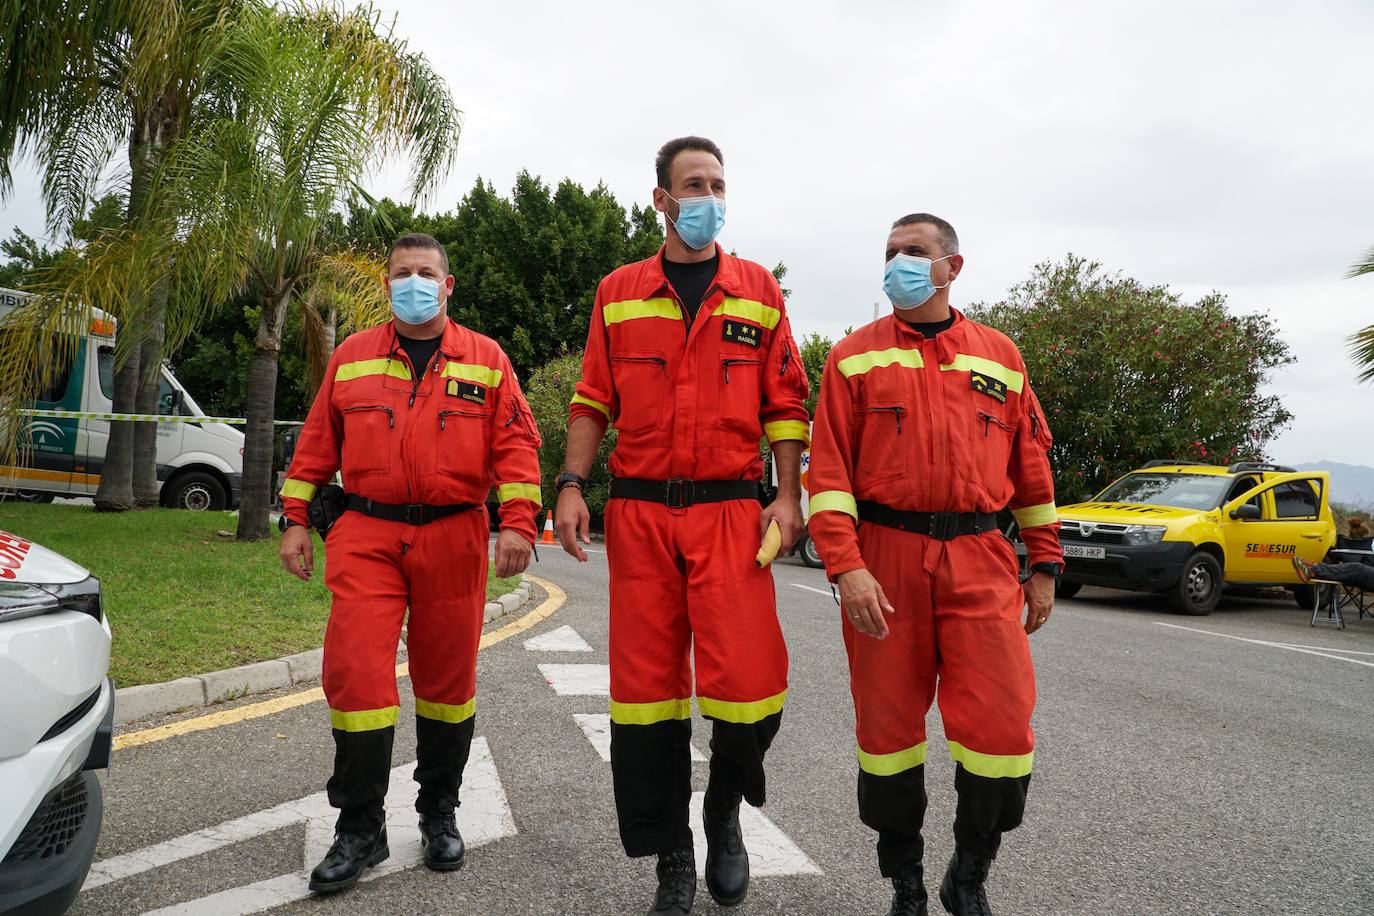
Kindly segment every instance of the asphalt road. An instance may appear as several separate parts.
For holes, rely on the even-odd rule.
[[[1153,597],[1089,590],[1059,604],[1048,626],[1032,638],[1039,683],[1036,768],[1024,827],[1008,836],[988,884],[994,907],[1002,914],[1372,913],[1374,902],[1374,619],[1351,620],[1348,630],[1312,629],[1293,603],[1229,597],[1209,618],[1175,617]],[[605,716],[607,698],[555,690],[596,689],[596,669],[540,669],[538,665],[606,665],[605,554],[582,566],[547,547],[533,573],[566,591],[566,602],[545,621],[480,653],[477,733],[490,751],[490,767],[472,767],[463,813],[490,842],[470,849],[466,868],[450,875],[410,867],[376,878],[339,897],[297,900],[311,844],[328,843],[328,813],[317,801],[281,808],[323,790],[333,751],[323,701],[118,751],[106,787],[106,817],[96,874],[77,904],[76,913],[257,912],[303,913],[639,914],[652,899],[652,861],[625,859],[615,831],[609,768],[574,715]],[[791,559],[776,564],[779,606],[791,654],[791,690],[782,730],[769,758],[770,800],[750,829],[749,846],[771,857],[737,914],[884,914],[891,890],[878,876],[871,833],[856,820],[852,713],[836,609],[822,574]],[[952,848],[953,772],[933,710],[928,769],[927,880],[932,889]],[[392,864],[400,868],[414,788],[404,767],[393,785]],[[567,626],[591,651],[533,651],[524,641]],[[407,721],[408,681],[403,679],[395,764],[413,762],[413,726]],[[694,746],[705,750],[709,730],[697,719]],[[718,912],[702,887],[696,912]],[[695,764],[695,789],[704,789],[706,764]],[[258,696],[228,708],[259,708]],[[163,723],[132,723],[127,733]]]

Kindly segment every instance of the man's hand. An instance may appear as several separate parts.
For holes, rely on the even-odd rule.
[[[523,573],[528,568],[532,545],[525,537],[513,530],[503,529],[498,536],[494,551],[495,572],[498,577],[505,578]]]
[[[881,586],[868,570],[862,568],[841,574],[837,580],[843,610],[854,627],[862,633],[877,639],[883,639],[888,635],[889,629],[884,616],[895,613],[895,609],[888,601]]]
[[[1037,571],[1023,585],[1027,609],[1024,627],[1028,635],[1039,629],[1048,619],[1051,613],[1055,590],[1055,577]]]
[[[304,581],[311,580],[313,569],[313,544],[308,528],[298,525],[291,525],[282,534],[279,547],[279,555],[283,566],[287,572]]]
[[[767,530],[770,521],[775,520],[779,523],[781,538],[780,556],[787,554],[791,549],[805,529],[805,525],[800,504],[800,496],[785,496],[780,493],[771,504],[763,509],[760,516],[760,528],[759,533],[761,538]]]
[[[581,562],[586,562],[588,557],[580,544],[590,544],[589,530],[590,514],[580,487],[568,485],[563,487],[559,494],[555,510],[555,530],[560,543],[565,551]]]

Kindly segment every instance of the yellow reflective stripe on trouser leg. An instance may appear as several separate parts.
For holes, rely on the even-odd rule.
[[[397,720],[399,706],[390,706],[385,708],[356,711],[345,711],[330,709],[331,724],[334,729],[350,732],[358,732],[376,730],[394,726]]]
[[[856,746],[856,751],[860,768],[864,772],[877,776],[889,776],[912,769],[925,763],[927,752],[927,742],[923,741],[918,744],[900,751],[884,754],[871,754]]]
[[[788,691],[784,690],[776,695],[761,700],[748,702],[725,701],[699,696],[696,701],[703,716],[727,722],[739,724],[753,724],[781,711]]]
[[[427,701],[417,697],[415,701],[416,715],[423,718],[454,724],[460,723],[472,717],[475,712],[475,697],[465,703],[456,705]]]
[[[308,501],[314,498],[318,486],[301,480],[287,479],[283,484],[280,494],[283,498],[296,498]]]
[[[959,743],[951,740],[948,744],[952,759],[972,774],[988,778],[1022,777],[1031,774],[1033,762],[1033,752],[1020,755],[992,755],[973,751]]]
[[[857,521],[857,502],[852,494],[846,491],[833,490],[816,493],[810,497],[808,507],[811,516],[824,511],[837,511],[849,515]]]
[[[1053,524],[1058,521],[1057,510],[1054,502],[1010,510],[1021,530]]]
[[[628,703],[610,700],[610,718],[613,723],[621,725],[649,725],[665,721],[689,719],[691,714],[691,698],[681,698],[654,702],[638,703]]]
[[[526,483],[504,483],[497,486],[498,501],[502,504],[514,499],[527,499],[539,504],[541,500],[541,492],[538,484]]]

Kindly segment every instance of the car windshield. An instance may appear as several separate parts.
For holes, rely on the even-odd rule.
[[[1212,509],[1219,505],[1232,477],[1220,475],[1138,472],[1129,474],[1109,486],[1095,497],[1094,501],[1166,506],[1189,509]]]

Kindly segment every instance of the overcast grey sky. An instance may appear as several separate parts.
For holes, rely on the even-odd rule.
[[[1374,243],[1374,120],[1368,105],[1369,61],[1374,42],[1374,3],[1361,0],[1311,2],[887,2],[816,4],[760,2],[634,3],[391,1],[397,30],[447,78],[466,119],[452,177],[427,208],[450,209],[480,174],[505,192],[521,168],[555,182],[565,176],[589,186],[603,181],[624,204],[650,202],[653,153],[669,137],[695,132],[716,139],[725,153],[729,208],[722,243],[763,264],[787,263],[794,329],[835,335],[869,320],[881,293],[883,243],[892,218],[915,209],[935,212],[955,223],[968,264],[952,292],[954,304],[999,298],[1037,262],[1073,251],[1149,283],[1166,283],[1189,298],[1220,290],[1236,310],[1271,312],[1298,360],[1272,382],[1297,419],[1271,448],[1281,462],[1333,460],[1374,465],[1374,386],[1355,386],[1344,337],[1374,320],[1374,277],[1342,280],[1350,264]],[[16,194],[0,214],[0,233],[14,223],[41,235],[43,222],[33,172],[20,170]],[[404,171],[392,167],[376,175],[375,191],[401,197]]]

